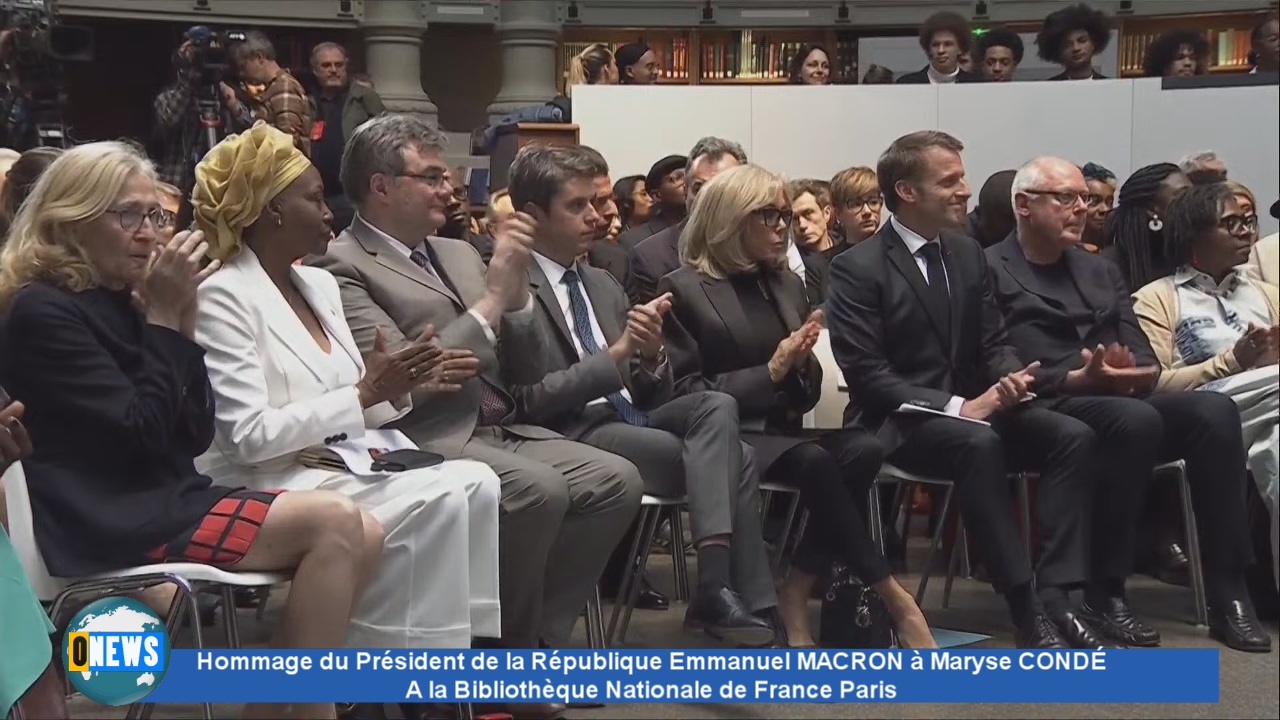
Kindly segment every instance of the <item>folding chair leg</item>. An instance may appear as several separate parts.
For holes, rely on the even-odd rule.
[[[660,515],[660,507],[642,505],[636,534],[632,542],[624,572],[614,604],[608,628],[605,634],[605,646],[614,645],[615,632],[619,627],[620,620],[625,634],[625,627],[629,619],[631,609],[638,600],[641,578],[647,562]]]
[[[1208,613],[1200,541],[1197,524],[1193,508],[1190,488],[1185,469],[1181,468],[1178,472],[1178,484],[1184,523],[1184,530],[1187,540],[1190,577],[1195,602],[1195,624],[1202,627],[1207,625]]]
[[[235,600],[235,587],[228,585],[223,585],[220,592],[223,606],[223,622],[226,643],[228,649],[239,649],[241,646]]]
[[[671,545],[673,576],[676,600],[680,602],[688,602],[690,596],[686,549],[684,542],[684,532],[683,511],[679,505],[670,506],[669,513],[669,524],[671,536]]]
[[[948,568],[944,584],[944,589],[941,608],[948,609],[954,579],[957,573],[957,566],[961,557],[962,550],[967,542],[965,530],[962,521],[958,521],[956,535],[949,555]]]
[[[788,543],[791,539],[791,534],[800,503],[800,493],[791,493],[782,531],[776,548],[775,555],[772,561],[772,568],[775,576],[779,574]]]
[[[1033,545],[1030,498],[1030,476],[1026,473],[1018,473],[1015,477],[1015,486],[1021,521],[1021,527],[1024,547],[1029,564],[1034,567]]]
[[[457,716],[458,720],[474,720],[474,707],[469,703],[457,703]]]
[[[924,597],[935,557],[940,547],[949,512],[954,489],[954,485],[947,485],[945,491],[941,510],[938,515],[938,525],[933,535],[931,544],[915,597],[916,604],[921,605]]]
[[[868,489],[868,497],[867,501],[869,530],[882,556],[887,556],[885,540],[885,532],[880,503],[880,483],[872,482]]]
[[[594,589],[586,609],[586,623],[588,644],[591,649],[603,649],[605,645],[603,622],[599,586],[597,585]]]
[[[653,512],[649,515],[649,521],[644,534],[644,541],[639,551],[630,589],[618,629],[617,640],[619,644],[624,644],[631,617],[638,601],[641,587],[641,579],[654,543],[660,513],[656,507]],[[606,643],[612,646],[614,637],[610,634],[606,638]]]

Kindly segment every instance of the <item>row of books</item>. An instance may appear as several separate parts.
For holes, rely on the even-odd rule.
[[[689,77],[689,39],[685,36],[674,36],[659,42],[647,42],[656,55],[663,79],[679,81],[687,81]],[[560,48],[560,64],[563,69],[563,80],[567,80],[570,66],[574,58],[596,42],[562,42]],[[616,51],[618,43],[604,43],[612,51]]]

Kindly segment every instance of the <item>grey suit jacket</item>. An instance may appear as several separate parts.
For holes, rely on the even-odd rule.
[[[492,344],[479,321],[466,311],[485,295],[485,266],[476,249],[465,241],[433,237],[426,239],[433,266],[440,277],[425,271],[391,246],[357,215],[352,225],[330,244],[326,255],[309,259],[309,263],[328,270],[338,279],[345,316],[362,354],[371,352],[377,327],[382,329],[389,352],[394,352],[421,334],[428,324],[433,325],[442,347],[471,349],[480,361],[480,376],[500,390],[511,384],[535,382],[546,374],[541,355],[504,352],[507,343],[520,348],[536,347],[544,342],[532,312],[524,311],[504,315],[498,327],[491,328],[500,340]],[[456,459],[475,430],[481,395],[480,379],[472,379],[458,393],[430,394],[420,390],[413,394],[413,411],[393,425],[424,449]],[[504,429],[531,440],[561,437],[547,428],[516,424],[514,412],[501,423]]]
[[[587,407],[588,402],[627,388],[637,409],[647,410],[664,404],[673,397],[673,382],[670,365],[663,362],[655,375],[644,369],[637,355],[615,364],[604,350],[582,360],[577,353],[571,334],[571,318],[566,318],[548,278],[536,262],[529,264],[529,278],[539,339],[546,338],[540,345],[528,345],[523,335],[519,340],[507,337],[503,351],[546,369],[545,375],[532,382],[510,384],[509,390],[516,399],[518,419],[558,430],[568,437],[578,438],[601,423],[617,417],[607,404]],[[621,285],[606,271],[579,262],[577,268],[584,288],[607,344],[615,342],[623,332],[629,305]]]

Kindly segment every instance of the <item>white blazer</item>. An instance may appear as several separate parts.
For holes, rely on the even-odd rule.
[[[214,479],[229,478],[227,484],[246,485],[253,488],[310,489],[340,473],[305,467],[295,461],[296,454],[306,448],[363,437],[366,428],[377,428],[406,414],[411,408],[408,397],[362,410],[355,387],[365,367],[344,316],[337,282],[328,271],[305,266],[292,267],[293,281],[333,340],[332,353],[345,353],[353,362],[340,364],[349,370],[341,373],[313,338],[247,247],[239,255],[200,285],[197,302],[196,341],[206,349],[206,363],[215,399],[215,438],[212,447],[197,460],[197,468]]]

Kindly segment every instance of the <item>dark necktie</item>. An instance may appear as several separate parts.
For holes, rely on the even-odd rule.
[[[568,287],[573,326],[574,331],[584,350],[589,355],[597,354],[601,349],[597,343],[591,326],[590,313],[581,286],[581,280],[576,270],[568,270],[563,277],[563,281]],[[624,421],[632,425],[643,426],[647,425],[647,418],[644,412],[636,408],[619,392],[608,394],[607,399]]]
[[[948,286],[948,282],[939,242],[928,242],[918,250],[918,254],[926,261],[926,275],[929,287],[927,295],[944,330],[944,334],[949,340],[950,328],[950,298]]]
[[[479,377],[481,392],[477,426],[488,426],[499,425],[511,412],[513,408],[507,397],[483,377]],[[441,278],[434,270],[426,254],[418,250],[413,250],[410,255],[410,259],[426,272],[436,278]]]

